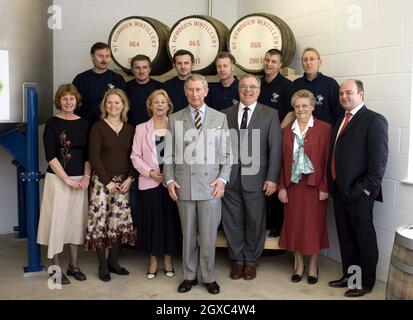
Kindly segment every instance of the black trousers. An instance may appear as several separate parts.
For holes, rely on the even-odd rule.
[[[267,197],[267,201],[266,224],[266,229],[269,230],[275,230],[277,236],[281,233],[284,217],[284,205],[278,198],[278,192],[275,192],[274,194],[269,197]]]
[[[336,194],[334,198],[334,207],[336,223],[340,247],[343,271],[343,275],[348,275],[348,268],[352,265],[357,265],[361,267],[362,275],[362,286],[365,288],[371,288],[374,286],[376,277],[376,268],[378,260],[378,248],[375,230],[373,223],[373,212],[374,200],[372,199],[364,193],[356,200],[349,204],[344,203],[340,198],[340,194]]]

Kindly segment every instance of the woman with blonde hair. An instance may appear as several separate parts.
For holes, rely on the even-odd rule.
[[[147,279],[152,279],[157,276],[159,257],[163,257],[164,267],[164,273],[167,277],[171,277],[175,274],[172,262],[172,256],[178,253],[182,245],[182,235],[179,216],[176,205],[169,196],[162,171],[163,167],[163,156],[165,144],[165,139],[168,117],[173,112],[173,106],[166,90],[155,90],[147,99],[147,110],[150,120],[137,126],[134,138],[131,158],[134,166],[140,174],[139,181],[140,196],[138,202],[139,207],[138,214],[138,248],[150,254],[150,263],[147,274]]]
[[[133,168],[130,158],[134,130],[133,126],[127,123],[128,101],[122,89],[111,89],[106,92],[101,104],[101,120],[95,123],[91,130],[89,148],[90,160],[93,171],[91,183],[88,224],[86,239],[86,249],[96,250],[99,261],[99,278],[106,282],[111,280],[110,272],[120,275],[128,275],[129,273],[126,269],[120,266],[118,260],[120,244],[134,245],[135,242],[129,203],[129,189],[132,182]],[[106,259],[106,248],[110,250]]]

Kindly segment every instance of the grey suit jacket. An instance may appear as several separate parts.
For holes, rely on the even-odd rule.
[[[234,105],[221,111],[228,116],[228,122],[231,133],[231,140],[232,150],[234,157],[234,164],[231,171],[230,180],[226,187],[231,187],[236,179],[236,176],[241,173],[241,184],[246,191],[255,192],[262,191],[265,179],[267,180],[278,183],[280,171],[282,155],[281,144],[282,146],[282,136],[279,118],[278,111],[261,104],[257,103],[245,133],[240,132],[238,122],[238,114],[239,104]],[[234,135],[235,131],[239,134]]]
[[[230,141],[228,130],[228,125],[226,115],[211,108],[206,107],[202,129],[202,133],[198,135],[197,130],[194,125],[189,105],[188,107],[173,114],[169,118],[164,159],[164,173],[166,181],[174,180],[182,187],[177,190],[178,200],[208,200],[213,199],[212,195],[214,188],[209,185],[218,178],[228,181],[230,176],[232,159]]]

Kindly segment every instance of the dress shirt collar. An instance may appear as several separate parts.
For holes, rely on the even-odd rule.
[[[353,109],[354,110],[348,111],[348,112],[352,114],[352,118],[364,105],[364,102],[362,102],[362,103]]]
[[[204,115],[206,110],[206,104],[204,103],[202,107],[198,109],[193,108],[190,104],[189,106],[191,111],[191,113],[193,116],[194,114],[196,111],[196,110],[200,111],[201,115]]]
[[[304,136],[307,132],[309,128],[314,126],[314,119],[312,115],[311,117],[307,123],[307,124],[302,134],[301,133],[300,129],[297,118],[293,123],[291,127],[291,130],[296,134],[300,136]]]
[[[249,106],[248,107],[252,113],[255,109],[257,104],[257,102],[255,102]],[[238,111],[239,113],[244,111],[244,109],[246,106],[242,104],[244,103],[240,102],[239,105],[239,109]]]

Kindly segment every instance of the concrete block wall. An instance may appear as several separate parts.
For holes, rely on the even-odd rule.
[[[323,63],[320,71],[333,77],[340,83],[347,78],[354,77],[360,78],[365,84],[367,107],[383,114],[389,122],[389,155],[388,164],[383,184],[384,202],[375,204],[374,220],[376,228],[380,254],[377,277],[386,282],[395,229],[402,224],[413,224],[413,186],[402,182],[408,175],[409,139],[412,123],[412,100],[413,22],[413,2],[406,0],[366,0],[362,1],[352,0],[262,0],[258,2],[239,0],[239,16],[257,12],[265,12],[274,14],[285,20],[292,29],[296,38],[297,48],[295,59],[291,67],[302,73],[299,58],[304,48],[309,46],[317,48],[321,52]],[[331,246],[327,255],[334,259],[340,260],[340,256],[334,219],[330,211],[328,220]]]
[[[179,20],[186,16],[198,14],[208,15],[208,1],[172,0],[167,2],[160,0],[145,1],[127,0],[87,0],[83,1],[77,0],[54,0],[54,4],[59,5],[62,9],[63,26],[61,30],[56,30],[54,36],[54,90],[62,83],[71,82],[77,73],[91,68],[91,62],[89,57],[90,47],[97,41],[107,42],[111,31],[117,22],[128,16],[148,16],[156,19],[171,27]],[[237,0],[223,1],[213,0],[212,5],[212,16],[218,19],[230,28],[237,18]],[[110,68],[119,69],[113,62]]]

